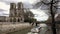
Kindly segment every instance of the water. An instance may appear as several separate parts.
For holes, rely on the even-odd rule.
[[[12,32],[7,34],[28,34],[26,33],[30,32],[31,28],[27,28],[19,31]]]
[[[19,31],[12,32],[7,34],[28,34],[29,33],[29,34],[32,34],[32,32],[39,32],[39,33],[34,33],[34,34],[45,34],[46,31],[47,31],[47,25],[46,24],[40,24],[39,27],[37,26],[37,27],[33,27],[33,28],[27,28]],[[39,28],[40,28],[40,32],[39,32]],[[31,30],[33,30],[31,31]],[[41,27],[41,28],[40,27]]]

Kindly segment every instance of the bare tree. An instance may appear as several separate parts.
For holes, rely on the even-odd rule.
[[[40,8],[43,10],[49,10],[50,13],[52,18],[52,28],[53,34],[56,34],[56,28],[55,23],[56,25],[55,20],[54,18],[56,13],[57,13],[57,9],[60,9],[56,7],[58,7],[57,3],[58,5],[58,2],[60,2],[59,0],[41,0],[41,1],[36,3],[33,8],[37,8],[41,6],[45,6]]]

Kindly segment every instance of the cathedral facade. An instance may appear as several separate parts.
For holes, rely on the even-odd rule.
[[[24,7],[22,2],[20,2],[16,4],[14,3],[10,3],[10,8],[9,17],[7,18],[6,19],[7,22],[24,22]]]

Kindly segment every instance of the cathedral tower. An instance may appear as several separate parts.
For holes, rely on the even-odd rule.
[[[9,18],[8,18],[10,22],[24,22],[24,9],[22,1],[21,3],[20,1],[17,5],[17,7],[15,3],[10,3],[10,11]]]
[[[8,15],[12,17],[15,16],[16,10],[16,4],[14,3],[10,3],[10,15]]]
[[[20,20],[23,21],[24,21],[24,7],[22,2],[19,2],[17,5],[17,16],[20,16]]]

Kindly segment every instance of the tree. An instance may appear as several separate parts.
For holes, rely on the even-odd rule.
[[[52,22],[52,18],[50,16],[46,22],[47,24],[51,24]]]
[[[36,22],[36,19],[32,18],[28,18],[23,21],[26,22],[32,23]]]
[[[24,15],[25,20],[23,21],[26,22],[30,22],[31,23],[36,21],[36,19],[34,19],[34,14],[28,9]]]
[[[43,5],[47,5],[45,7],[47,6],[47,9],[46,8],[44,9],[43,7],[40,9],[44,10],[49,10],[50,13],[52,18],[52,28],[53,34],[56,34],[55,22],[55,19],[54,19],[56,12],[57,14],[57,9],[60,9],[58,8],[57,7],[57,3],[60,2],[59,0],[41,0],[41,1],[36,3],[35,6],[37,8]]]
[[[25,18],[31,16],[29,17],[34,17],[34,15],[29,9],[25,12],[24,16]]]

